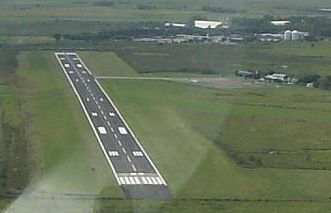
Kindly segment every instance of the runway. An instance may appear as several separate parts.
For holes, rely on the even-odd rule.
[[[110,97],[104,90],[81,59],[76,53],[60,52],[62,53],[54,53],[63,71],[76,95],[87,118],[111,169],[118,183],[123,190],[124,194],[127,199],[171,199],[171,194],[166,182],[163,178],[154,164],[147,154],[129,126],[124,119]]]

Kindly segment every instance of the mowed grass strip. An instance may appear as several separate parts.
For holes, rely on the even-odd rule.
[[[217,146],[219,133],[225,128],[229,128],[227,118],[239,113],[234,104],[226,101],[219,97],[219,93],[224,91],[220,90],[203,88],[179,83],[163,81],[111,80],[101,80],[103,85],[120,109],[137,135],[141,142],[168,182],[173,192],[177,198],[207,198],[274,199],[289,200],[293,199],[304,200],[328,200],[331,188],[328,183],[331,177],[331,171],[322,171],[291,169],[249,169],[240,167],[221,149]],[[261,140],[250,141],[256,145],[266,143]],[[232,142],[246,146],[246,140]],[[266,115],[272,115],[271,112],[264,111]],[[245,113],[245,108],[241,108],[242,113]],[[233,130],[233,134],[241,134]],[[286,141],[291,144],[290,138]],[[282,112],[275,109],[278,114]],[[276,127],[270,125],[270,129]],[[239,125],[241,120],[237,120]],[[291,127],[295,129],[295,124]]]
[[[137,73],[135,71],[113,52],[103,52],[89,51],[85,51],[83,52],[79,52],[80,57],[81,57],[84,62],[88,67],[90,69],[94,76],[107,76],[124,77],[137,76]]]
[[[19,55],[19,74],[24,82],[22,86],[24,89],[24,110],[28,120],[27,132],[30,144],[29,151],[31,159],[30,166],[30,170],[33,181],[32,186],[38,191],[43,191],[51,193],[99,194],[105,188],[111,187],[110,195],[115,196],[122,196],[121,192],[110,171],[103,154],[79,103],[52,52],[24,52]]]
[[[165,212],[188,213],[196,213],[200,212],[209,213],[219,212],[226,213],[261,213],[270,212],[274,213],[278,212],[305,213],[324,213],[330,211],[331,207],[329,202],[311,203],[313,202],[275,202],[267,201],[269,202],[261,201],[243,201],[207,200],[173,200],[168,202],[156,201],[108,201],[101,201],[103,200],[97,202],[94,208],[95,212],[133,212],[139,213],[152,212],[158,212],[162,213]]]

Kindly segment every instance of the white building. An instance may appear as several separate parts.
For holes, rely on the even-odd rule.
[[[213,21],[209,21],[199,20],[195,20],[194,23],[194,27],[198,28],[207,29],[213,29],[223,24],[221,23],[223,22]]]
[[[292,32],[290,30],[286,30],[284,34],[284,40],[286,41],[290,41],[292,38]]]
[[[290,21],[271,21],[271,24],[275,26],[282,26],[286,25],[290,23]]]
[[[164,24],[164,26],[169,27],[185,27],[188,25],[181,23],[170,23],[168,22]]]
[[[288,77],[287,76],[286,74],[280,73],[275,73],[271,75],[266,75],[264,78],[268,80],[273,80],[271,81],[275,80],[282,81],[282,82],[286,81]]]

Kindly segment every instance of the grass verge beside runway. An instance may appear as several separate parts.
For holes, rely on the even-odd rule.
[[[296,200],[304,202],[317,201],[329,202],[331,188],[328,183],[331,177],[331,171],[271,168],[248,169],[238,165],[230,158],[228,153],[219,147],[220,144],[243,144],[262,145],[266,142],[259,137],[263,136],[278,143],[268,132],[258,130],[262,128],[277,130],[282,123],[275,125],[266,121],[275,119],[271,116],[278,116],[285,119],[281,122],[288,122],[292,129],[301,130],[300,124],[295,123],[297,116],[291,110],[275,108],[273,112],[268,108],[241,106],[236,98],[246,97],[250,98],[255,97],[253,88],[250,96],[246,94],[248,90],[220,90],[203,88],[174,82],[160,81],[114,80],[102,80],[101,82],[114,100],[137,135],[141,142],[168,182],[173,192],[177,198],[200,198],[204,199],[225,198],[236,199],[240,201],[253,199],[257,200],[262,199],[272,202],[279,200]],[[286,100],[296,102],[296,97],[305,93],[307,89],[297,88],[270,88],[263,92],[275,96],[274,102],[282,103]],[[266,119],[256,122],[244,127],[249,129],[263,120],[265,126],[259,127],[251,134],[256,137],[253,141],[248,137],[244,140],[237,141],[237,137],[241,136],[242,132],[235,133],[245,118],[254,116]],[[301,143],[292,142],[291,137],[286,137],[282,145],[284,149],[292,147],[300,148]],[[325,96],[324,91],[311,90],[302,99],[310,98],[313,102],[315,96]],[[320,140],[316,135],[321,127],[313,125],[310,130],[312,134],[310,140]],[[327,117],[331,112],[325,112],[324,117],[317,116],[315,122],[326,123]],[[328,106],[316,102],[315,106],[307,105],[306,107],[318,108]],[[221,135],[224,130],[231,132],[232,137],[225,137]],[[310,117],[317,113],[308,111],[305,116]],[[234,124],[227,119],[234,117],[238,118]],[[280,97],[285,92],[289,92],[289,97]],[[242,100],[248,103],[253,100]],[[281,132],[276,131],[274,136]],[[271,140],[268,144],[274,144]]]
[[[82,52],[78,52],[78,53],[84,62],[91,71],[95,77],[100,76],[113,76],[111,77],[117,76],[115,77],[121,76],[119,77],[137,76],[137,73],[120,58],[114,53],[112,52],[101,52],[89,51],[86,51]]]
[[[19,96],[22,101],[21,112],[23,115],[25,123],[25,136],[27,137],[29,154],[28,169],[31,181],[28,187],[29,191],[23,192],[24,195],[34,195],[43,194],[43,196],[67,196],[74,193],[76,196],[95,195],[101,194],[113,197],[122,197],[122,193],[116,182],[106,161],[95,137],[85,117],[81,107],[59,66],[52,52],[23,52],[18,55],[19,66],[17,72],[20,77],[21,81],[20,85],[21,91]],[[55,199],[48,203],[39,198],[32,201],[23,197],[19,198],[11,204],[10,208],[14,211],[18,211],[22,208],[41,211],[51,208],[61,211],[61,208],[54,206],[63,206],[64,210],[72,207],[76,203],[81,201],[74,201],[67,198],[63,201]],[[82,201],[77,211],[81,208],[86,209],[86,205],[91,205],[93,200],[87,201]]]

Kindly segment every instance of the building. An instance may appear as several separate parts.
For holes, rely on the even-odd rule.
[[[275,26],[282,26],[286,25],[290,23],[290,21],[271,21],[271,24]]]
[[[169,27],[186,27],[187,25],[183,23],[170,23],[168,22],[164,24],[164,26]]]
[[[292,38],[292,32],[290,30],[286,30],[284,34],[284,40],[286,41],[290,41]]]
[[[276,81],[274,82],[287,82],[287,80],[288,76],[286,74],[280,73],[275,73],[267,75],[263,78],[272,82]]]
[[[294,31],[288,30],[286,30],[284,34],[284,40],[287,41],[295,41],[300,39],[304,39],[302,38],[309,36],[309,33],[307,32],[301,32],[297,30],[292,30]]]
[[[209,21],[199,20],[195,20],[194,23],[194,27],[198,28],[207,29],[214,29],[223,24],[221,23],[223,22],[213,21]]]

